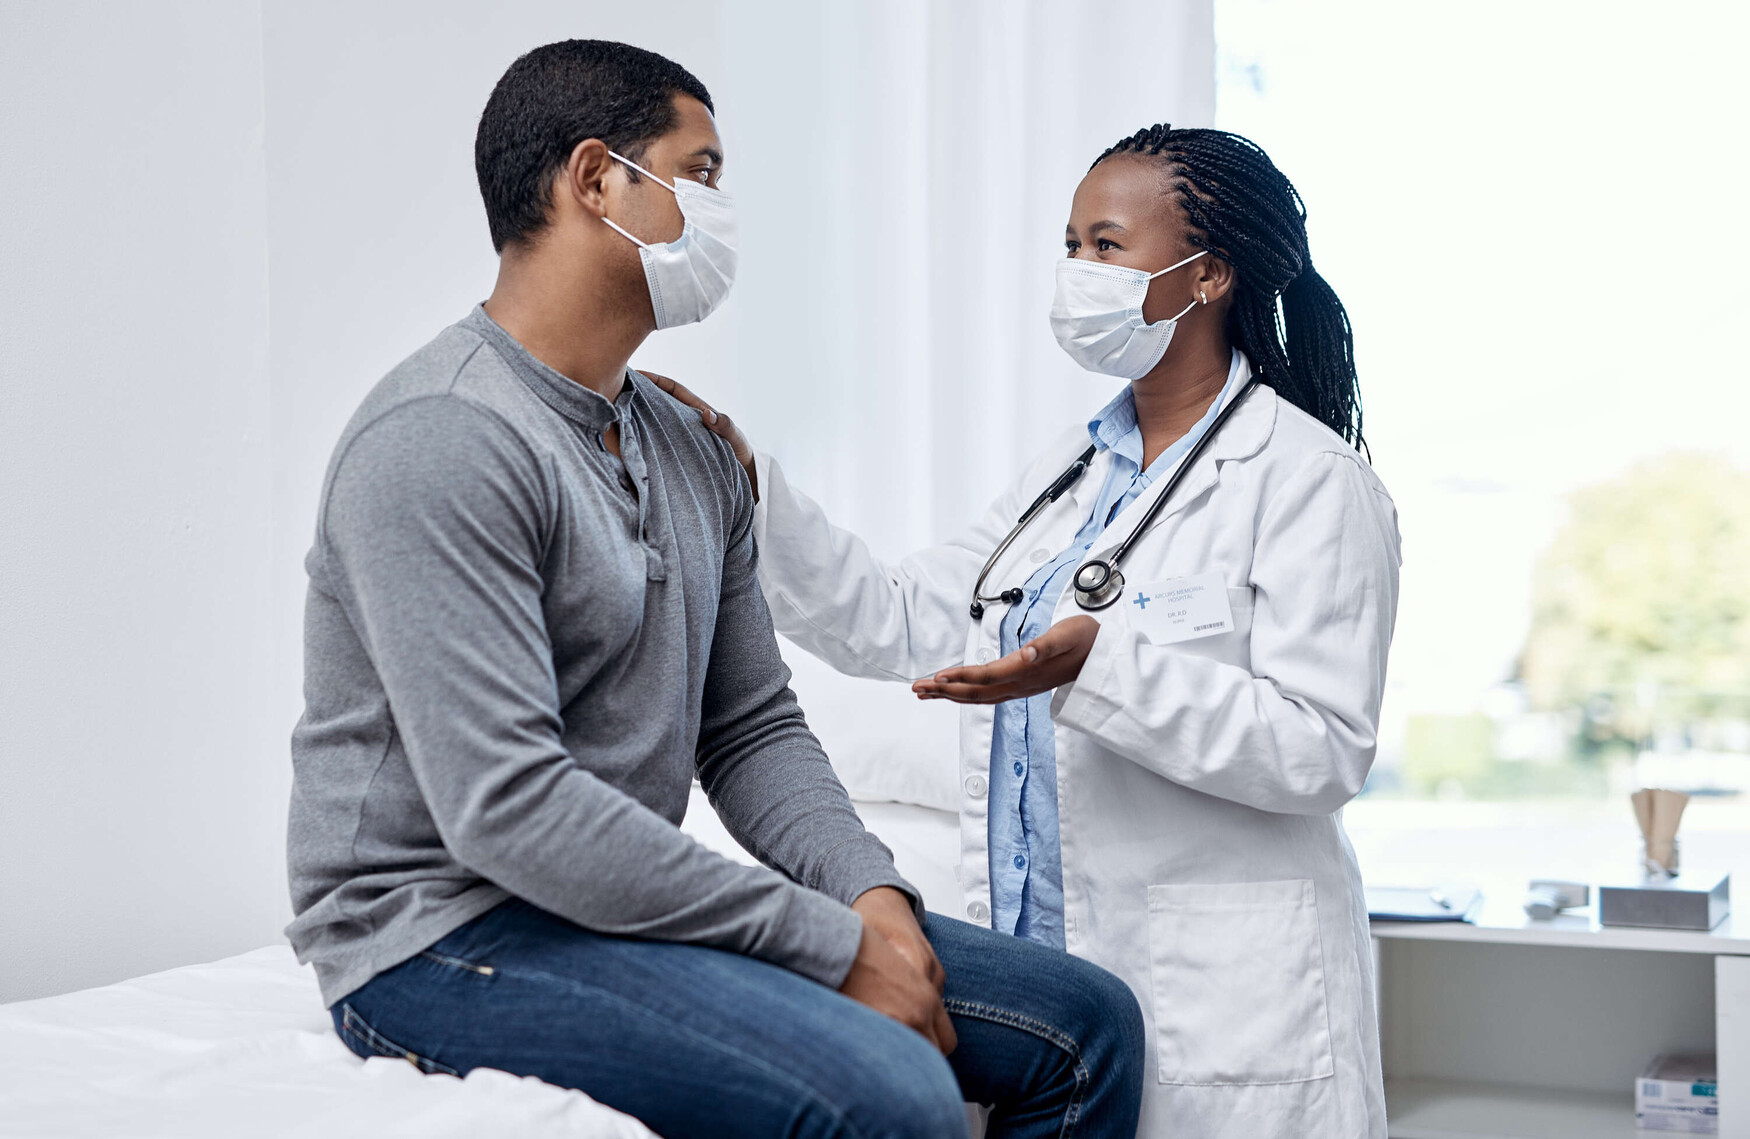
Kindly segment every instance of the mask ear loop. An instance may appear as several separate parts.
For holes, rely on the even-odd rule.
[[[604,216],[602,220],[612,228],[632,242],[641,249],[651,248],[646,242],[642,241],[631,234],[621,226],[612,220]]]
[[[1177,263],[1148,276],[1147,280],[1151,281],[1155,278],[1191,263],[1206,255],[1209,251],[1203,250]],[[1194,300],[1171,319],[1176,322],[1194,308],[1198,302]],[[1203,303],[1207,304],[1206,297]]]
[[[649,171],[638,164],[610,150],[610,157],[643,174],[657,184],[667,189],[678,197],[678,193],[672,185],[666,183]],[[612,228],[642,249],[650,248],[649,244],[635,237],[618,224],[605,216],[601,219]]]
[[[651,172],[634,162],[610,150],[610,157],[643,174],[664,188],[670,189],[671,193],[675,192],[674,186],[663,181]]]
[[[1208,250],[1203,250],[1175,264],[1149,275],[1147,279],[1151,281],[1155,278],[1191,263],[1208,254]]]

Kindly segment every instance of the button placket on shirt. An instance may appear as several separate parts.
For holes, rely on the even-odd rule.
[[[638,510],[637,534],[646,554],[648,580],[659,581],[667,580],[666,565],[658,538],[650,504],[649,475],[638,440],[638,434],[631,415],[623,411],[618,417],[621,458],[635,485]]]
[[[1003,859],[1001,875],[1015,882],[1015,893],[1024,892],[1028,874],[1028,859],[1030,836],[1025,816],[1024,796],[1028,767],[1023,760],[1015,760],[1009,765],[1015,781],[1009,785],[1013,788],[1014,823],[1017,829],[1005,844],[1009,849],[1009,856]],[[1039,600],[1041,590],[1035,588],[1026,590],[1019,623],[1015,629],[1018,642],[1024,643],[1039,632],[1029,632],[1028,627],[1034,615],[1033,610]],[[1042,548],[1030,554],[1030,560],[1040,565],[1052,559],[1050,552]],[[979,663],[987,663],[998,654],[990,649],[982,649],[978,656]],[[1009,793],[1004,793],[1005,807],[1009,799]],[[992,770],[993,777],[999,772]]]

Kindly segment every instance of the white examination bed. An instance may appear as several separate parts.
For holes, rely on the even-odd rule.
[[[283,945],[61,996],[0,1006],[0,1136],[57,1139],[101,1136],[134,1139],[253,1139],[406,1136],[441,1139],[502,1135],[606,1139],[652,1136],[639,1122],[572,1091],[494,1071],[476,1071],[464,1079],[421,1075],[411,1064],[380,1058],[362,1062],[340,1043],[321,1004],[313,974]],[[957,823],[946,811],[892,803],[858,804],[866,824],[892,846],[901,870],[916,883],[934,909],[953,908]],[[744,860],[696,787],[684,830],[708,846]]]
[[[410,1063],[380,1058],[361,1062],[335,1036],[310,969],[298,965],[288,947],[279,944],[234,957],[50,998],[0,1006],[0,1137],[170,1139],[339,1139],[416,1136],[420,1139],[474,1139],[478,1136],[648,1138],[649,1129],[577,1092],[493,1071],[476,1071],[464,1079],[421,1075]],[[846,679],[786,644],[795,690],[867,826],[893,849],[896,863],[936,912],[958,914],[955,713],[948,704],[919,705],[904,686]],[[696,785],[683,830],[708,847],[744,862],[754,862],[728,835]]]

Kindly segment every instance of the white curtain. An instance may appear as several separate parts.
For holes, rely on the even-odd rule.
[[[1211,0],[1117,0],[1095,3],[865,3],[725,4],[718,74],[710,79],[729,153],[725,182],[737,195],[743,222],[741,277],[726,309],[703,326],[652,337],[634,362],[675,375],[739,418],[755,443],[782,461],[791,480],[888,558],[949,536],[979,514],[1021,464],[1067,425],[1086,420],[1120,385],[1080,371],[1057,347],[1045,321],[1071,195],[1092,160],[1116,140],[1154,122],[1209,126],[1215,113]],[[845,784],[861,799],[913,802],[952,810],[957,802],[955,709],[944,703],[922,706],[903,686],[844,678],[786,642],[794,687]]]
[[[1023,460],[1066,425],[1085,418],[1117,390],[1117,384],[1079,371],[1054,345],[1045,318],[1072,192],[1091,161],[1115,140],[1154,122],[1208,126],[1214,111],[1212,0],[1120,0],[1074,3],[904,2],[724,4],[720,66],[713,90],[730,154],[725,183],[735,191],[743,218],[742,275],[718,326],[652,337],[636,362],[675,374],[740,417],[757,445],[777,455],[794,482],[890,556],[949,535],[981,511]]]

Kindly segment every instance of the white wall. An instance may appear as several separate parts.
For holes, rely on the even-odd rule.
[[[306,581],[301,564],[314,528],[317,495],[332,445],[361,397],[384,373],[488,295],[497,269],[474,176],[473,143],[478,116],[495,82],[514,58],[537,44],[575,36],[629,41],[681,60],[715,91],[720,40],[715,0],[655,5],[589,4],[551,0],[497,6],[488,19],[477,5],[453,1],[357,4],[348,0],[270,0],[264,6],[268,151],[268,217],[273,256],[272,357],[275,546],[272,614],[276,623],[275,714],[289,728],[301,710],[301,608]],[[704,327],[682,334],[697,341]]]
[[[274,937],[285,903],[273,871],[281,862],[286,767],[282,725],[268,717],[271,552],[266,227],[259,13],[251,4],[9,3],[0,8],[0,805],[0,1000],[44,994],[260,945]]]
[[[724,310],[703,325],[654,337],[635,362],[680,377],[732,410],[830,510],[894,554],[949,532],[985,503],[1022,453],[1108,398],[1055,349],[1043,319],[1069,194],[1089,160],[1119,136],[1160,119],[1206,124],[1214,112],[1211,0],[1096,0],[1075,4],[687,0],[658,6],[528,0],[516,4],[295,2],[38,5],[0,1],[0,368],[0,890],[0,1001],[73,988],[273,941],[288,918],[282,867],[287,735],[299,709],[302,567],[327,451],[359,398],[382,373],[487,294],[495,267],[471,172],[473,128],[492,83],[521,50],[567,36],[623,39],[671,55],[697,73],[715,96],[743,224],[742,277]],[[797,685],[809,706],[927,716],[899,690],[853,694],[810,671]]]

